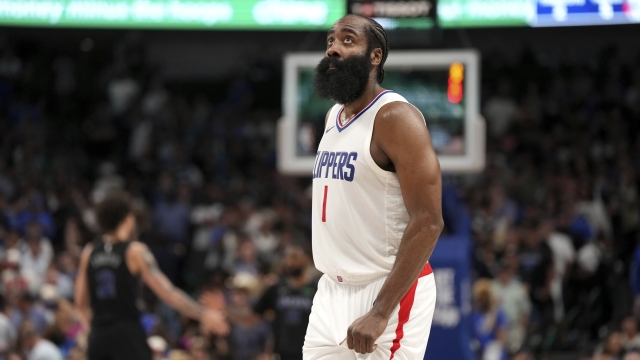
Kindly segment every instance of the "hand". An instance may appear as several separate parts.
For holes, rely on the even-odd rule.
[[[230,329],[225,317],[222,312],[214,310],[206,310],[201,320],[201,330],[205,333],[209,334],[210,333],[223,336],[228,334]]]
[[[346,337],[348,348],[358,353],[363,354],[371,353],[375,350],[377,346],[374,342],[382,335],[388,324],[388,318],[369,312],[368,313],[354,321],[348,329],[347,338]]]

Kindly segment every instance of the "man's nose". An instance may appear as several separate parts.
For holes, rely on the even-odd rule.
[[[339,48],[338,47],[338,46],[332,44],[327,50],[326,52],[326,56],[329,57],[341,58],[341,53]]]

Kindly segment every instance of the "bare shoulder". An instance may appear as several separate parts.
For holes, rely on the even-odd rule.
[[[81,254],[81,260],[87,261],[90,257],[94,247],[92,243],[89,243],[84,246],[84,247]]]
[[[132,273],[138,273],[141,269],[145,261],[145,258],[149,256],[150,252],[148,246],[142,242],[136,241],[132,241],[130,245],[128,246],[126,256],[127,264],[129,268]]]
[[[149,250],[148,246],[144,243],[139,241],[131,241],[131,243],[128,248],[128,252],[135,254],[141,255],[148,251],[150,251]]]
[[[126,255],[128,259],[135,260],[142,259],[150,252],[149,247],[145,244],[139,241],[132,241],[128,248],[127,249],[127,253]]]
[[[385,104],[381,107],[376,116],[376,126],[385,130],[384,133],[388,131],[395,131],[426,132],[426,127],[424,118],[421,112],[414,106],[409,103],[397,101]]]

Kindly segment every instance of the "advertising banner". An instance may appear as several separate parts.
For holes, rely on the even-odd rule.
[[[1,0],[0,5],[0,25],[27,26],[109,28],[193,29],[236,29],[240,30],[259,29],[329,29],[334,22],[345,14],[345,0]]]

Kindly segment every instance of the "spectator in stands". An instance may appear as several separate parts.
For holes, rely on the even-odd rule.
[[[57,346],[50,341],[42,338],[31,323],[27,321],[22,326],[20,330],[20,340],[24,347],[27,353],[27,360],[64,360],[61,353]]]
[[[525,226],[522,233],[522,239],[519,251],[520,265],[520,274],[529,291],[532,302],[537,312],[537,316],[539,324],[543,331],[550,325],[554,323],[553,312],[553,304],[551,296],[551,281],[553,277],[553,256],[551,250],[539,230],[538,223],[534,221]]]
[[[82,232],[80,223],[78,219],[74,217],[70,217],[66,220],[64,228],[63,237],[64,246],[68,254],[76,258],[79,258],[83,247],[86,241]]]
[[[547,244],[551,250],[553,259],[553,278],[550,285],[550,290],[554,308],[554,320],[558,323],[563,321],[565,312],[564,305],[564,298],[563,294],[566,283],[566,279],[570,273],[573,265],[575,261],[576,253],[575,249],[570,237],[565,234],[556,231],[553,219],[546,219],[541,222],[540,227],[541,236],[546,239]]]
[[[160,178],[160,184],[162,192],[157,201],[155,207],[155,213],[154,224],[167,239],[172,243],[186,245],[189,239],[189,232],[190,216],[189,207],[178,198],[178,186],[175,182],[175,179],[168,173],[163,173]]]
[[[301,360],[305,333],[311,311],[311,307],[317,287],[316,281],[310,277],[308,270],[310,262],[310,251],[305,249],[303,245],[293,244],[286,246],[282,263],[282,277],[280,282],[268,288],[262,295],[254,307],[257,313],[263,315],[272,322],[273,333],[275,334],[275,352],[279,355],[281,360]]]
[[[0,357],[8,353],[13,346],[15,341],[17,337],[17,333],[15,328],[7,315],[7,309],[4,297],[0,295]]]
[[[28,222],[25,240],[22,242],[27,246],[24,246],[21,258],[21,264],[22,272],[29,282],[30,291],[35,293],[44,282],[45,275],[53,258],[53,249],[51,243],[48,238],[42,236],[41,227],[40,223],[34,221]]]
[[[499,263],[496,279],[492,280],[492,293],[496,300],[499,307],[503,309],[508,321],[506,339],[506,347],[509,352],[513,353],[520,350],[525,341],[531,310],[531,303],[527,289],[521,281],[515,277],[517,270],[517,257],[515,253],[510,253],[505,257],[509,257]]]
[[[66,274],[58,270],[58,266],[54,264],[48,268],[44,281],[44,284],[50,285],[54,287],[59,297],[65,299],[73,299],[73,279]]]
[[[1,205],[2,199],[0,199],[0,259],[4,259],[6,249],[5,248],[5,244],[8,233],[8,229],[9,225],[8,221],[2,212]]]
[[[73,353],[73,349],[77,347],[82,340],[81,338],[84,334],[84,330],[76,314],[76,310],[73,304],[67,300],[61,299],[56,302],[54,317],[54,321],[45,334],[47,338],[55,343],[60,349],[64,357],[68,357]]]
[[[623,354],[623,350],[621,340],[621,334],[618,332],[613,332],[607,337],[605,342],[603,346],[599,349],[597,349],[594,355],[594,360],[620,360]]]
[[[24,293],[17,299],[17,306],[11,309],[10,316],[12,323],[14,327],[20,329],[22,324],[29,321],[29,329],[32,329],[39,334],[43,334],[45,330],[50,324],[51,319],[44,307],[38,302],[36,297],[28,293]]]
[[[236,261],[233,272],[237,274],[238,273],[246,273],[254,275],[257,275],[261,269],[261,263],[258,257],[258,254],[255,246],[251,240],[248,236],[242,235],[238,247],[237,252]]]
[[[231,331],[229,336],[229,340],[236,355],[237,360],[251,360],[257,357],[273,354],[273,335],[270,326],[253,311],[250,304],[250,300],[251,294],[257,292],[259,285],[258,279],[252,275],[247,273],[239,273],[230,279],[231,295],[231,300],[227,310],[228,318],[231,324]]]
[[[28,233],[33,225],[31,224],[35,223],[39,225],[39,233],[43,236],[50,239],[55,235],[55,226],[53,218],[45,206],[45,202],[44,197],[40,194],[34,191],[28,198],[28,205],[26,209],[19,214],[15,220],[16,224],[14,225],[24,233]]]
[[[14,249],[21,252],[23,247],[23,242],[20,235],[19,230],[15,228],[9,228],[5,236],[4,241],[4,250],[5,256],[9,250]]]
[[[274,130],[281,111],[261,108],[264,101],[245,72],[237,78],[225,98],[191,93],[192,89],[171,91],[175,84],[161,82],[162,74],[151,73],[145,58],[144,42],[134,36],[119,45],[113,62],[95,63],[95,56],[68,56],[50,52],[52,46],[34,41],[27,46],[12,46],[14,36],[9,33],[0,48],[0,251],[2,258],[2,293],[14,300],[27,289],[24,275],[44,270],[46,282],[57,283],[56,277],[74,278],[80,249],[96,232],[92,201],[110,187],[131,188],[148,208],[149,226],[140,226],[141,238],[169,260],[160,263],[176,276],[187,272],[176,260],[176,250],[204,256],[189,259],[187,286],[195,290],[211,271],[261,271],[275,266],[290,244],[309,237],[310,207],[306,180],[276,174]],[[634,254],[640,230],[640,62],[589,56],[588,68],[569,63],[564,55],[550,59],[553,66],[538,64],[533,56],[507,64],[491,61],[483,71],[482,109],[489,129],[487,169],[473,176],[452,176],[451,193],[462,193],[473,216],[475,269],[480,276],[495,278],[493,285],[509,322],[505,344],[514,350],[513,329],[541,322],[564,322],[568,336],[542,343],[552,349],[576,349],[593,354],[592,344],[601,341],[600,328],[620,320],[611,313],[630,313],[629,295],[609,283],[631,284],[640,316],[640,246]],[[55,244],[56,261],[40,267],[36,258],[23,262],[23,255],[33,251],[21,237],[30,221],[40,223],[40,231]],[[207,198],[203,203],[220,207],[198,236],[191,236],[191,216],[205,193]],[[11,320],[45,312],[37,298],[16,308],[11,299],[6,314]],[[231,359],[238,346],[219,338],[211,340],[214,359]],[[194,331],[187,336],[195,346],[185,346],[195,358],[210,358],[207,342]],[[528,315],[517,281],[528,284],[535,307]],[[622,345],[637,337],[628,318],[622,325]],[[78,340],[69,357],[82,359],[82,336],[73,336]],[[453,209],[444,219],[450,224],[463,209]],[[519,352],[515,359],[532,359],[530,352]],[[42,297],[30,275],[33,296]],[[519,275],[505,270],[521,263]],[[531,219],[546,219],[541,226],[530,225]],[[572,311],[581,315],[577,319],[564,316]],[[261,279],[283,284],[271,275]],[[539,350],[535,335],[529,345]],[[620,299],[614,307],[606,298]],[[35,253],[44,253],[34,241]],[[498,262],[503,256],[509,266]],[[553,273],[547,280],[545,268]],[[49,82],[52,67],[54,84]],[[103,65],[109,69],[100,76]],[[224,303],[221,293],[216,301]]]
[[[518,110],[517,104],[513,98],[511,83],[506,77],[499,80],[496,93],[487,101],[483,112],[487,118],[489,134],[492,138],[497,138],[504,134],[509,130],[511,123],[515,120]]]
[[[501,308],[497,305],[492,293],[491,281],[487,279],[479,279],[473,286],[473,297],[475,309],[471,316],[473,329],[474,339],[477,343],[476,350],[479,359],[488,360],[507,360],[507,352],[505,348],[508,322],[507,316]]]
[[[638,324],[636,318],[632,316],[628,316],[623,319],[621,326],[621,340],[623,349],[628,352],[633,351],[640,351],[640,332],[638,332]]]
[[[20,264],[21,254],[19,250],[15,248],[7,250],[6,254],[2,262],[2,292],[7,298],[11,298],[28,290],[28,285],[20,270]],[[17,240],[17,235],[15,237]]]

